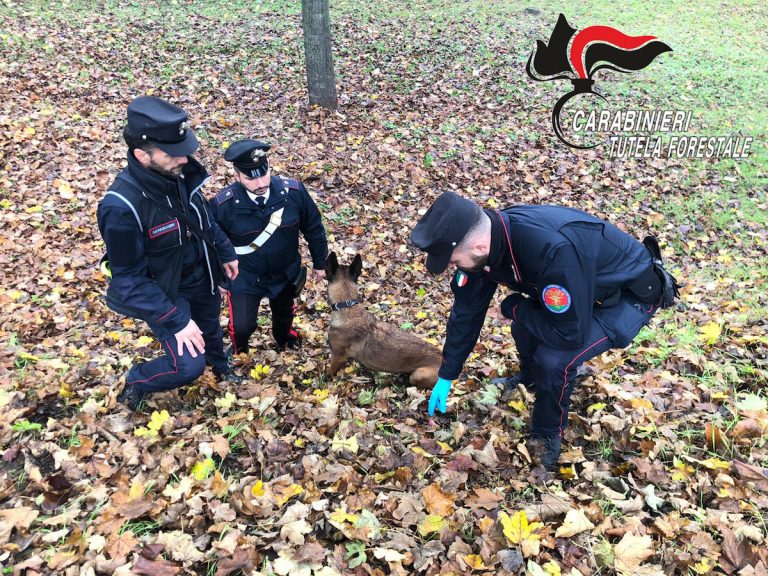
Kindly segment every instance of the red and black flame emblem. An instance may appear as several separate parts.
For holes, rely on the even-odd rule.
[[[603,96],[593,90],[594,81],[592,77],[597,71],[605,68],[624,73],[640,70],[648,66],[659,54],[673,50],[654,36],[629,36],[612,27],[604,26],[591,26],[579,31],[569,25],[564,15],[560,14],[549,41],[548,45],[539,40],[535,49],[529,58],[526,68],[529,77],[537,81],[568,79],[573,83],[573,90],[562,97],[556,103],[552,113],[552,122],[555,133],[561,141],[574,148],[591,148],[597,145],[578,145],[567,141],[562,132],[559,115],[565,103],[577,94],[592,93],[605,100]]]

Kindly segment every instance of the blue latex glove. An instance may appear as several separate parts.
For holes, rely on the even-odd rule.
[[[434,386],[429,400],[428,411],[429,416],[433,416],[435,411],[436,406],[440,412],[445,413],[446,409],[446,402],[449,395],[452,383],[451,381],[443,378],[439,378]]]

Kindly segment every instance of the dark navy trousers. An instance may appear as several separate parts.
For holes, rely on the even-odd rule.
[[[207,364],[212,366],[215,373],[223,374],[228,372],[228,364],[223,349],[223,332],[220,325],[221,296],[217,293],[211,295],[208,283],[203,283],[194,288],[182,292],[174,302],[178,309],[187,311],[203,333],[205,345],[205,354],[197,354],[196,358],[192,357],[189,351],[185,346],[182,356],[178,354],[176,337],[161,326],[149,323],[154,335],[161,344],[164,355],[147,362],[133,364],[126,377],[126,385],[136,385],[140,391],[153,392],[168,390],[189,384],[202,374]]]
[[[230,292],[228,296],[230,321],[228,329],[233,348],[233,354],[248,352],[250,338],[258,326],[258,312],[262,299],[269,295],[237,294]],[[299,337],[292,325],[295,311],[294,300],[294,287],[289,282],[275,298],[268,299],[272,315],[272,333],[278,346],[283,346]]]
[[[532,436],[548,436],[561,435],[567,426],[570,400],[576,381],[576,370],[584,362],[612,348],[622,348],[628,346],[643,326],[647,324],[658,307],[638,301],[632,296],[624,296],[615,306],[594,310],[589,334],[583,346],[577,349],[560,349],[551,347],[539,341],[521,324],[513,322],[512,331],[519,355],[521,376],[524,382],[534,382],[535,402],[532,416],[531,429]]]

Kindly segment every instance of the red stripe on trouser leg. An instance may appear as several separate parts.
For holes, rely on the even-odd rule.
[[[567,387],[568,379],[568,370],[576,361],[590,350],[607,339],[607,335],[603,337],[585,349],[572,359],[570,363],[565,367],[564,372],[563,384],[561,390],[560,398],[558,404],[559,404],[561,416],[560,417],[559,432],[561,436],[563,432],[563,418],[565,413],[562,407],[564,393]]]
[[[234,318],[231,295],[232,294],[227,290],[227,302],[229,317],[228,327],[228,331],[233,350],[233,354],[236,355],[240,352],[238,352],[237,344],[235,339]]]

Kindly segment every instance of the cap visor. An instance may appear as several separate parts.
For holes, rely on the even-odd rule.
[[[426,261],[426,267],[429,272],[433,274],[440,274],[445,271],[450,261],[451,253],[438,255],[436,254],[428,254]]]
[[[259,178],[265,176],[269,168],[265,165],[265,166],[257,168],[251,168],[240,170],[247,176],[251,179]]]
[[[161,150],[170,156],[177,157],[187,156],[195,152],[199,148],[199,144],[194,132],[188,128],[185,139],[177,143],[164,143],[156,142],[155,145]]]

